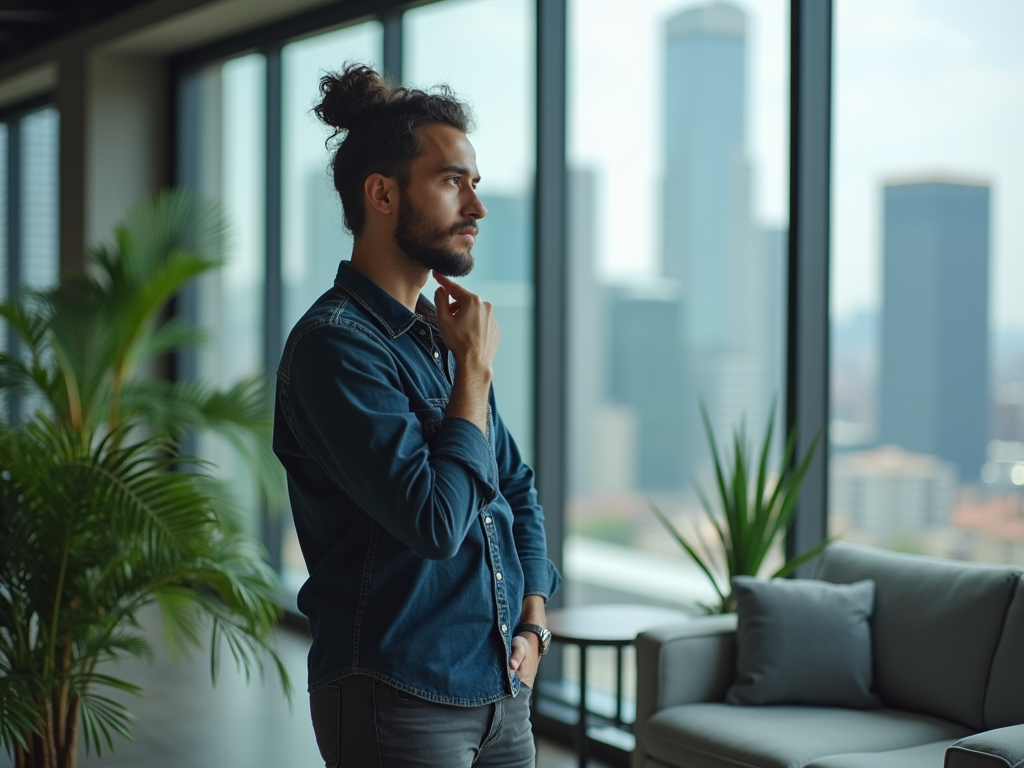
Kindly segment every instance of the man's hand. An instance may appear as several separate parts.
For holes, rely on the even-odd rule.
[[[440,286],[435,293],[438,328],[446,345],[458,363],[446,415],[465,419],[473,423],[486,435],[488,430],[487,419],[487,403],[493,372],[492,364],[498,348],[500,332],[491,304],[435,271],[434,276]],[[451,304],[448,296],[456,299]]]
[[[509,664],[510,669],[518,674],[520,681],[533,689],[540,660],[539,638],[533,632],[525,632],[512,638],[512,652]]]
[[[492,305],[439,273],[433,272],[434,277],[440,286],[435,293],[435,303],[437,311],[437,324],[445,343],[454,355],[460,367],[472,371],[483,369],[490,371],[498,348],[500,330],[493,313]],[[454,303],[449,303],[449,296],[454,299]]]
[[[540,659],[540,639],[534,632],[523,632],[512,639],[512,651],[509,664],[511,670],[517,672],[520,680],[532,689],[534,684]],[[544,598],[538,595],[529,595],[524,597],[520,619],[521,623],[535,624],[546,627],[545,602]]]

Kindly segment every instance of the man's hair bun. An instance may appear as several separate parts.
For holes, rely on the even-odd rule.
[[[408,183],[411,163],[424,150],[417,132],[422,127],[434,124],[446,125],[465,133],[470,130],[472,122],[470,111],[446,85],[440,85],[427,91],[394,84],[368,66],[357,63],[346,63],[339,72],[325,74],[320,81],[321,101],[313,109],[319,119],[334,130],[326,142],[328,148],[334,147],[331,169],[335,188],[341,198],[346,226],[358,237],[366,222],[363,183],[369,174],[377,173],[398,179],[403,186]]]
[[[370,67],[362,64],[354,63],[345,66],[342,72],[325,74],[320,81],[321,102],[314,108],[315,115],[325,124],[334,128],[336,133],[353,128],[386,104],[391,94],[392,86]]]

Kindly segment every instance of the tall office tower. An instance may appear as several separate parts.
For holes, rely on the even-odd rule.
[[[740,8],[722,1],[682,11],[667,21],[666,76],[665,186],[663,230],[663,265],[665,275],[681,283],[684,298],[683,333],[692,391],[706,402],[713,426],[722,442],[744,418],[755,436],[763,430],[771,397],[769,313],[770,305],[767,266],[762,243],[751,224],[749,171],[745,145],[746,85],[746,15]],[[702,430],[691,436],[692,466],[687,474],[705,465],[708,454]],[[680,401],[680,406],[696,412],[696,401]]]
[[[479,222],[480,234],[473,250],[475,265],[473,272],[460,282],[492,303],[501,329],[501,342],[494,364],[494,387],[501,415],[527,460],[533,458],[533,320],[532,253],[533,211],[532,200],[528,195],[496,194],[484,195],[483,202],[487,209],[487,216]]]
[[[567,314],[569,339],[567,368],[568,384],[568,482],[571,495],[586,495],[606,486],[598,468],[608,464],[615,466],[617,457],[605,458],[623,446],[601,437],[601,408],[607,396],[606,375],[607,341],[604,290],[596,281],[595,214],[596,174],[590,169],[573,169],[569,175],[568,213],[569,243],[568,251],[570,280]]]
[[[957,465],[962,482],[976,483],[983,464],[989,431],[989,355],[988,348],[990,189],[986,183],[926,179],[884,186],[884,242],[882,344],[880,395],[880,441],[895,444],[911,451],[938,456]]]
[[[627,410],[618,421],[632,422],[632,426],[618,431],[636,434],[636,451],[633,457],[634,466],[631,473],[640,491],[677,491],[685,488],[689,480],[686,439],[697,426],[691,412],[679,406],[686,396],[683,392],[686,381],[680,334],[682,306],[675,281],[662,280],[648,286],[618,289],[610,295],[610,348],[608,377],[611,401]]]

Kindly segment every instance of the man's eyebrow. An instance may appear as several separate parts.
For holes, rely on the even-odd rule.
[[[463,166],[455,165],[450,165],[438,170],[438,173],[445,173],[454,172],[460,175],[465,175],[469,173],[469,169]],[[479,175],[473,178],[473,183],[479,183],[481,178]]]

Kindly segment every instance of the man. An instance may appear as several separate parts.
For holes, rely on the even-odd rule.
[[[466,275],[473,267],[472,247],[486,212],[476,192],[479,176],[465,108],[445,89],[432,93],[393,87],[369,68],[354,65],[322,79],[317,115],[343,135],[331,167],[354,244],[350,261],[341,262],[333,288],[316,301],[290,333],[278,374],[274,448],[286,470],[297,533],[310,576],[298,595],[299,607],[310,621],[309,689],[313,725],[326,766],[421,766],[518,768],[535,764],[528,701],[540,658],[549,641],[543,605],[560,581],[547,555],[542,515],[533,486],[533,476],[500,418],[490,381],[500,333],[490,305],[448,278]],[[439,285],[433,305],[419,294],[432,272]]]

